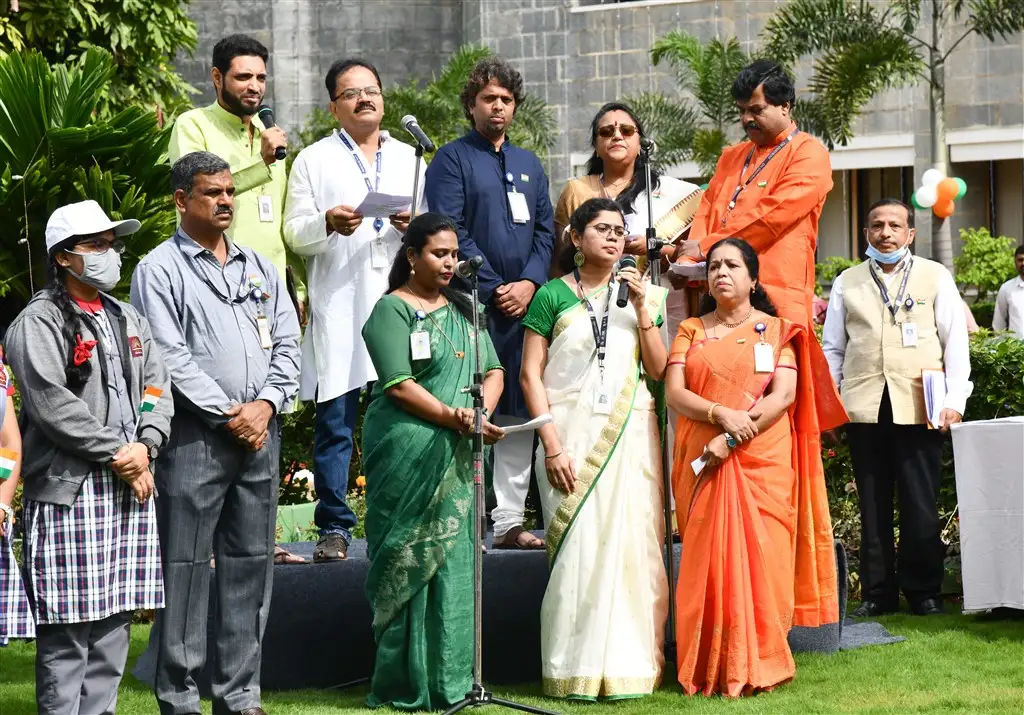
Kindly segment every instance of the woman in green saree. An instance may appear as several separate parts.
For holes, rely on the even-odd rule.
[[[471,432],[473,423],[472,398],[461,390],[470,383],[475,363],[470,344],[473,305],[468,297],[449,288],[458,255],[458,237],[450,220],[436,213],[426,213],[411,221],[390,273],[388,293],[379,300],[361,332],[378,375],[363,422],[363,462],[367,485],[365,526],[370,562],[366,591],[374,615],[373,628],[378,650],[368,706],[386,705],[405,710],[428,710],[446,707],[462,699],[472,686],[473,607],[473,560]],[[478,335],[484,379],[484,401],[489,415],[497,404],[503,387],[503,371],[485,329]],[[484,438],[490,444],[504,436],[501,430],[485,420]]]

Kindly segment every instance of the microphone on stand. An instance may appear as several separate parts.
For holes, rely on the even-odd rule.
[[[257,113],[265,128],[269,129],[276,126],[272,109],[266,105],[261,105]],[[285,159],[287,155],[287,148],[280,146],[275,149],[275,158],[280,161]]]
[[[433,152],[436,148],[434,144],[420,127],[416,118],[412,115],[405,115],[401,120],[402,127],[415,138],[418,144],[427,152]]]
[[[652,153],[656,150],[657,146],[654,140],[647,137],[641,137],[640,142],[641,149],[644,153],[648,154]]]
[[[484,261],[483,257],[478,255],[466,260],[461,261],[456,264],[454,271],[455,275],[460,278],[467,279],[477,274],[482,266]]]
[[[624,308],[628,302],[629,286],[625,281],[620,281],[616,301],[616,305],[620,308]],[[619,262],[618,270],[629,268],[636,268],[637,264],[636,258],[630,254],[622,258]]]

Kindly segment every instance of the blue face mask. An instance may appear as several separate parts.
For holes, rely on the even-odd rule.
[[[873,245],[869,243],[866,250],[866,256],[870,259],[872,259],[881,264],[886,264],[891,265],[900,262],[906,255],[908,248],[904,246],[897,250],[890,253],[884,253],[880,251]]]

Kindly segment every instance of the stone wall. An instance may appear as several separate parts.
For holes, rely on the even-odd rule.
[[[189,8],[199,28],[199,43],[194,57],[177,62],[187,80],[203,93],[195,99],[197,104],[210,103],[214,98],[210,73],[212,48],[221,37],[235,32],[249,34],[264,43],[270,51],[269,82],[266,100],[274,109],[277,121],[289,131],[295,131],[313,108],[329,102],[323,80],[331,63],[346,56],[361,56],[376,65],[386,86],[406,81],[411,77],[428,78],[438,71],[462,42],[462,0],[191,0]]]

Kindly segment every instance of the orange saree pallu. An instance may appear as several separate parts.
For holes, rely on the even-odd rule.
[[[676,597],[679,682],[687,694],[739,696],[770,689],[793,678],[796,668],[786,639],[792,625],[813,626],[838,622],[837,580],[832,531],[820,452],[820,430],[846,421],[838,401],[815,406],[812,380],[821,373],[814,366],[805,329],[782,319],[769,319],[765,338],[774,348],[777,368],[798,370],[797,399],[787,412],[750,442],[739,445],[722,464],[694,476],[691,464],[722,428],[682,417],[677,422],[673,482],[682,553]],[[755,373],[753,345],[760,339],[750,324],[717,339],[706,339],[699,318],[682,323],[669,361],[684,362],[687,389],[731,409],[748,410],[766,393],[774,374]]]

